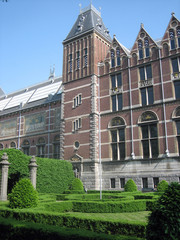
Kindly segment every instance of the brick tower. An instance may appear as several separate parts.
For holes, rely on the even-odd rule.
[[[99,92],[98,87],[98,64],[104,60],[108,52],[112,40],[111,39],[108,30],[104,25],[101,17],[101,13],[91,5],[86,8],[82,9],[74,25],[66,38],[63,42],[64,49],[63,56],[63,80],[62,99],[60,143],[60,157],[63,159],[72,161],[74,169],[84,183],[87,188],[95,189],[99,189],[99,164],[100,160],[99,129],[99,100],[98,96]]]

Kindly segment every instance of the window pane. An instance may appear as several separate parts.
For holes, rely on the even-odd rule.
[[[155,124],[151,125],[150,126],[150,132],[151,138],[157,137],[157,125]]]
[[[113,95],[112,98],[112,111],[116,111],[117,107],[116,109],[116,95]]]
[[[180,81],[175,81],[174,83],[175,89],[175,93],[176,99],[180,99]]]
[[[149,87],[147,88],[148,92],[148,102],[149,104],[153,104],[154,100],[153,93],[153,87]]]
[[[142,178],[143,188],[148,188],[148,178]]]
[[[143,157],[145,158],[149,158],[149,144],[148,140],[144,140],[146,141],[142,141],[143,149]]]
[[[117,57],[117,66],[120,66],[120,57]]]
[[[159,178],[158,177],[154,177],[153,180],[154,184],[154,188],[157,188],[157,186],[159,182]]]
[[[146,53],[146,57],[149,57],[149,48],[147,48],[145,49]]]
[[[141,99],[142,105],[147,105],[146,92],[146,88],[142,88],[144,89],[141,89]]]
[[[111,82],[112,88],[115,88],[116,87],[115,76],[114,74],[112,77],[111,75]]]
[[[145,80],[145,76],[144,67],[140,67],[139,69],[140,73],[140,80]]]
[[[180,121],[177,121],[176,123],[177,131],[177,135],[180,135]]]
[[[124,188],[125,184],[125,178],[120,178],[120,187],[123,188]]]
[[[147,139],[148,137],[148,126],[142,126],[142,137],[143,139]]]
[[[125,141],[125,133],[124,129],[119,129],[119,141]]]
[[[120,143],[119,146],[120,154],[120,158],[121,160],[125,158],[125,143]]]
[[[118,110],[122,110],[122,94],[118,94],[120,95],[117,95],[118,99]]]
[[[117,86],[120,87],[122,86],[121,74],[118,74],[117,77]]]
[[[152,77],[152,72],[151,65],[149,65],[147,66],[146,67],[147,79],[151,79]]]
[[[157,139],[153,139],[152,141],[151,139],[151,147],[152,157],[157,157],[159,153],[158,148],[158,140]]]
[[[171,49],[175,49],[175,40],[173,39],[169,42],[171,42]]]
[[[113,131],[111,131],[112,141],[113,142],[117,142],[117,131],[115,130]]]
[[[117,150],[117,144],[112,144],[112,158],[113,160],[117,160],[117,155],[118,157]]]
[[[115,188],[115,178],[112,178],[111,181],[111,188]]]
[[[139,59],[142,59],[143,57],[143,50],[141,49],[139,49]]]
[[[178,65],[178,61],[177,58],[173,58],[175,59],[172,59],[172,63],[173,73],[178,73],[179,71]]]

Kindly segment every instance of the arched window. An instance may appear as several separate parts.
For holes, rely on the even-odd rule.
[[[3,150],[4,148],[3,144],[0,143],[0,150]]]
[[[125,148],[125,123],[123,119],[119,117],[116,117],[112,119],[109,126],[111,137],[111,144],[112,160],[124,160],[126,155]]]
[[[158,139],[157,118],[156,114],[152,112],[148,111],[141,115],[139,123],[140,123],[141,128],[142,142],[143,158],[153,158],[158,157],[159,153],[158,143]]]
[[[176,45],[175,44],[175,36],[174,31],[175,30],[171,29],[169,31],[170,43],[172,51],[174,48],[175,50]]]
[[[177,27],[177,31],[178,43],[178,47],[180,47],[180,27]]]
[[[173,114],[173,118],[176,124],[176,129],[177,143],[178,153],[180,156],[180,106],[176,108]]]
[[[23,142],[21,147],[24,153],[24,154],[29,155],[30,155],[30,144],[28,140],[26,138]]]
[[[120,61],[120,49],[118,47],[116,50],[116,56],[117,62],[117,66],[120,66],[121,62]]]
[[[149,42],[148,38],[145,38],[144,41],[145,49],[146,57],[149,57],[150,53],[149,55]]]
[[[15,149],[16,149],[16,143],[15,142],[11,142],[10,144],[10,148]]]
[[[115,57],[114,50],[111,50],[111,67],[115,67]]]
[[[138,44],[139,54],[139,59],[143,59],[143,45],[142,40],[138,40]]]
[[[54,152],[53,156],[55,159],[59,159],[60,157],[60,135],[56,135],[54,138],[53,147],[53,154]]]
[[[44,158],[45,156],[45,139],[41,137],[41,138],[38,139],[37,148],[37,156],[40,157]]]

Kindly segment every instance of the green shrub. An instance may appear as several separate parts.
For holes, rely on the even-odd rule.
[[[10,208],[27,208],[36,207],[38,203],[38,194],[37,192],[34,188],[30,180],[28,179],[22,179],[13,187],[12,192],[12,193],[8,195],[9,199],[9,204]]]
[[[149,222],[147,228],[146,236],[147,240],[155,240],[153,239],[160,240],[175,240],[179,239],[180,233],[180,184],[178,183],[171,183],[168,187],[167,189],[159,199],[154,209],[149,218]]]
[[[129,179],[126,183],[124,187],[124,191],[127,192],[133,192],[137,191],[137,187],[135,183],[132,179]]]
[[[37,173],[37,184],[36,188],[39,193],[62,193],[69,188],[69,186],[72,182],[74,178],[74,175],[71,163],[64,160],[53,159],[43,158],[37,158],[36,157],[38,166]],[[3,150],[0,150],[0,159],[5,151],[6,152],[8,156],[8,160],[11,164],[9,168],[8,177],[8,192],[10,193],[14,185],[22,178],[29,178],[29,170],[28,166],[30,162],[31,157],[26,155],[19,150],[15,149],[7,149]]]
[[[163,180],[159,182],[157,186],[157,191],[160,192],[165,192],[165,191],[168,187],[168,182],[164,180]]]
[[[82,181],[80,179],[76,178],[72,181],[72,183],[70,189],[74,191],[83,191],[84,190]]]

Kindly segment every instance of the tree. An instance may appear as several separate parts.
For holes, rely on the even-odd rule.
[[[171,183],[163,194],[159,199],[154,209],[149,217],[149,221],[147,226],[146,237],[147,240],[175,240],[179,239],[180,233],[180,184],[178,183]]]
[[[137,187],[135,183],[132,179],[129,179],[126,183],[124,187],[124,191],[127,192],[133,192],[137,191]]]

